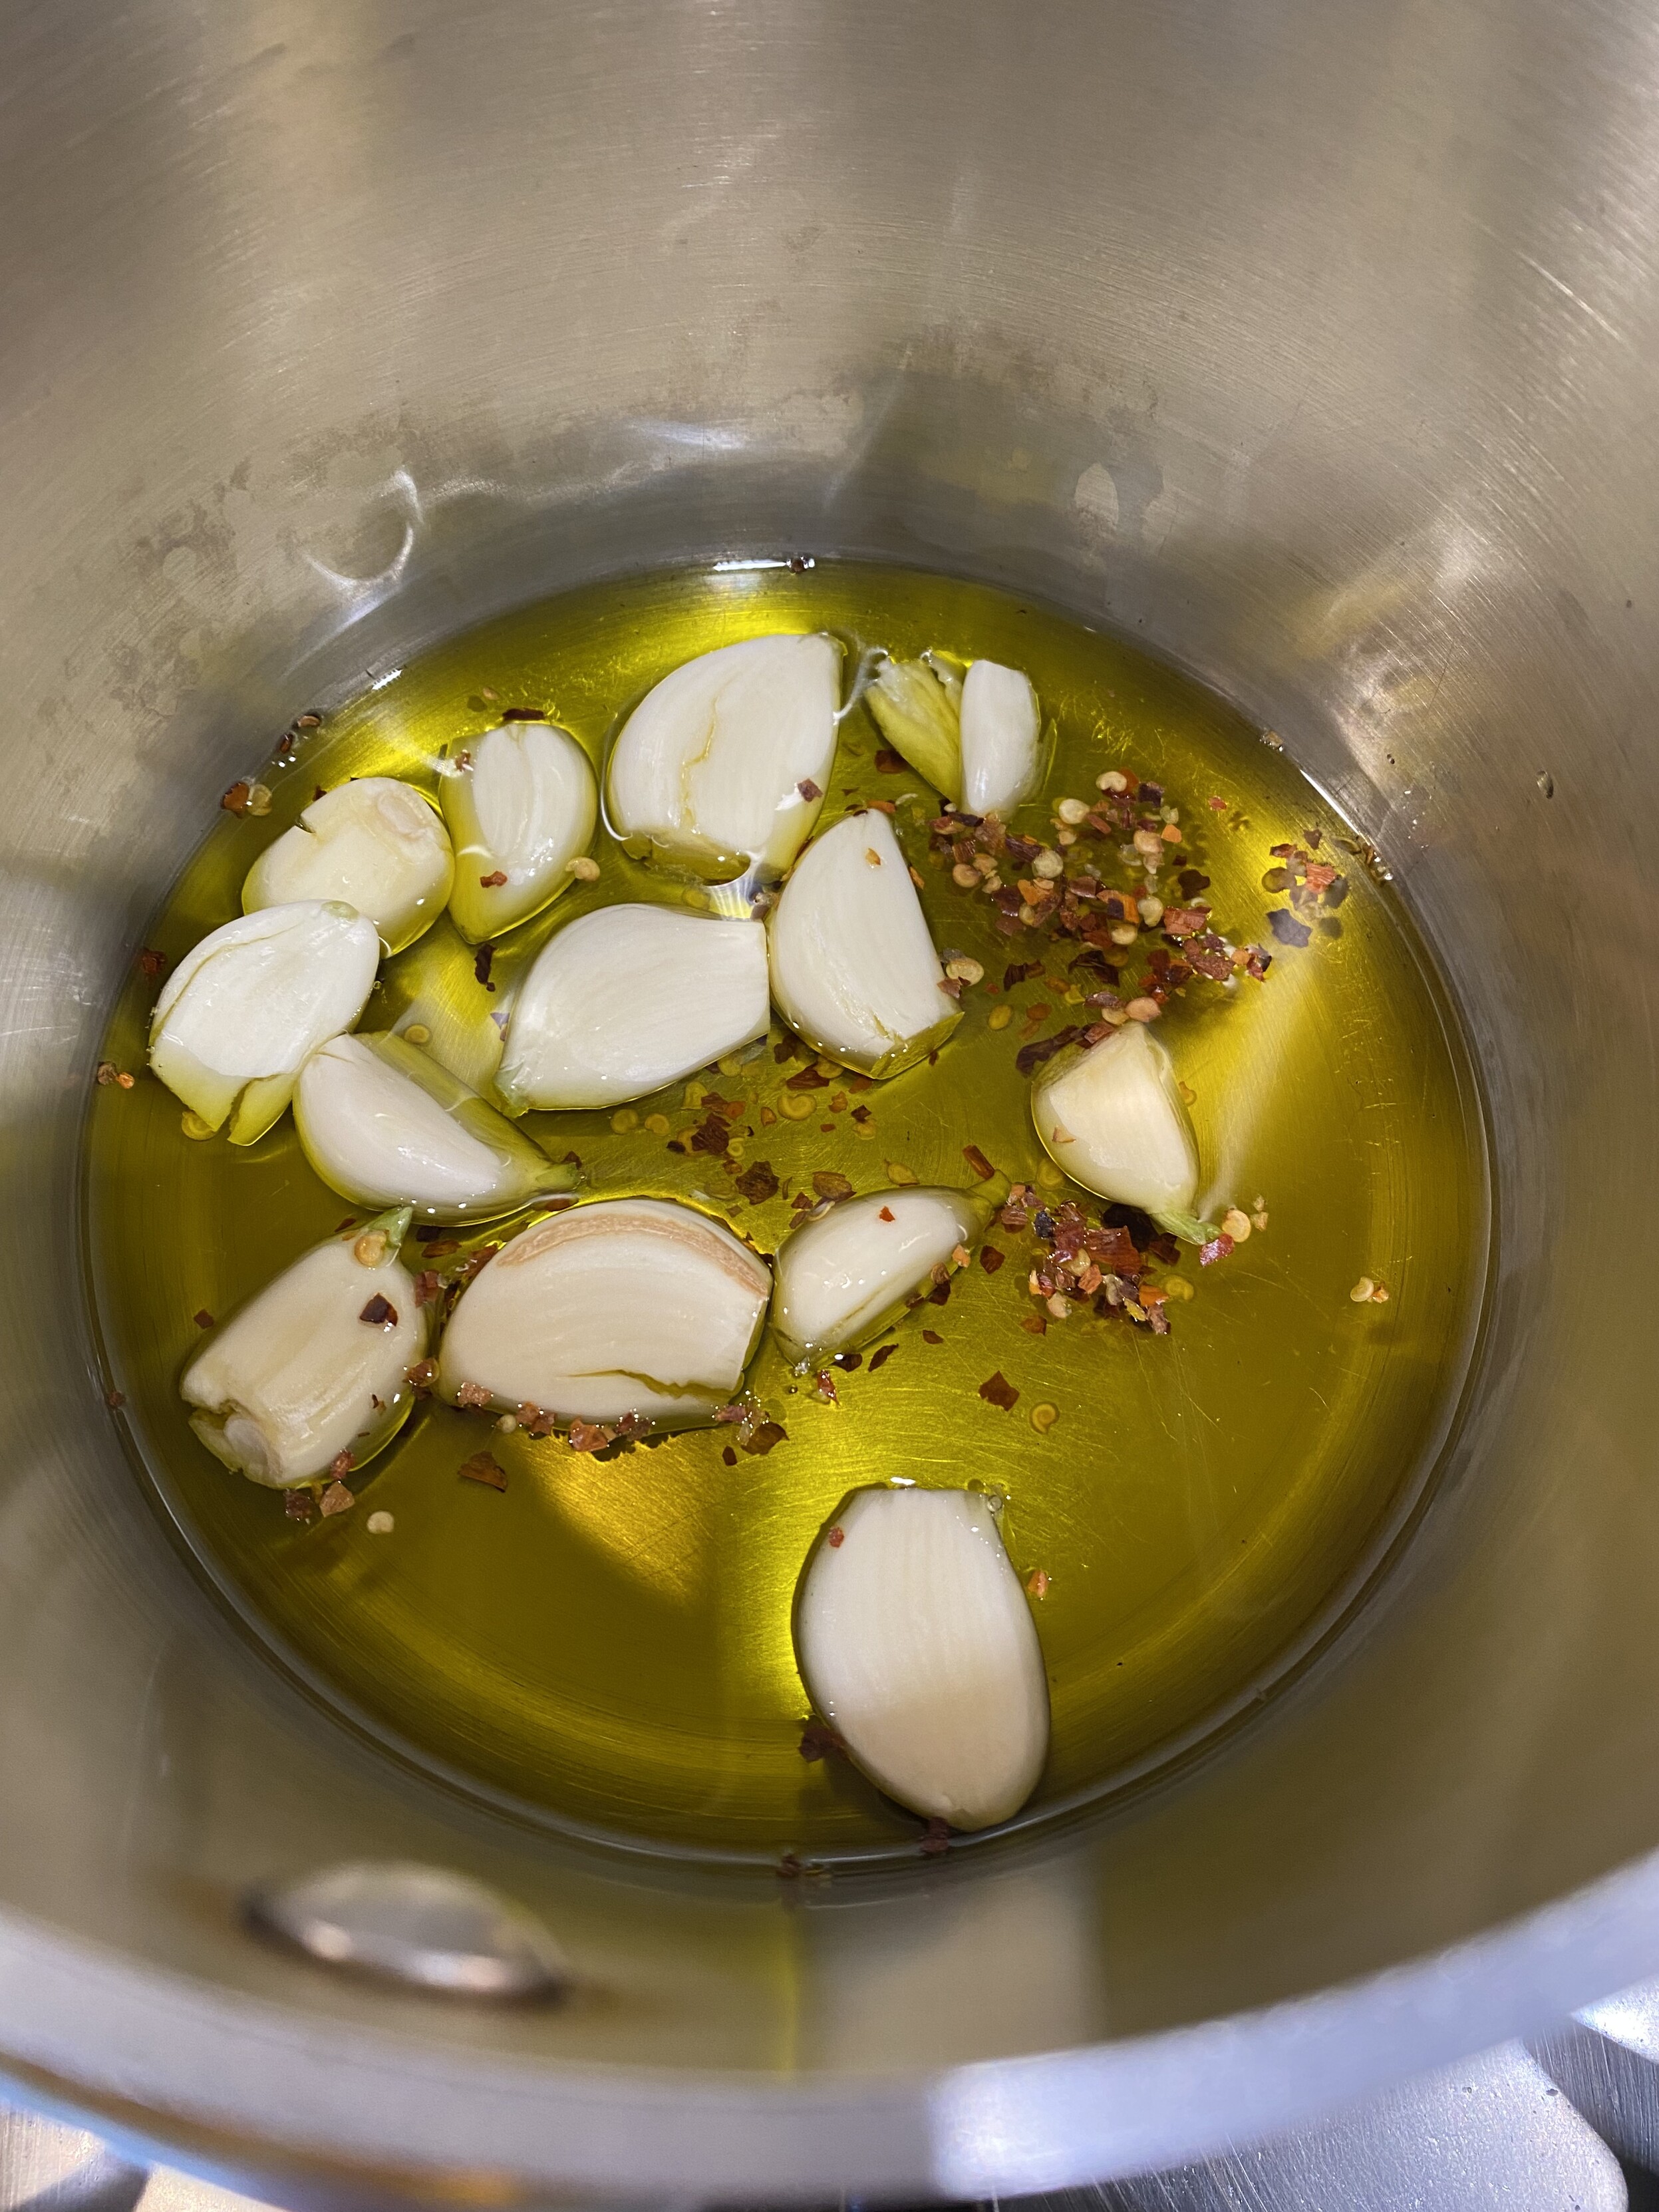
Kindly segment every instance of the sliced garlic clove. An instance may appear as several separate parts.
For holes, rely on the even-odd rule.
[[[576,740],[562,728],[540,722],[514,722],[494,728],[445,765],[440,797],[455,846],[456,872],[449,909],[459,930],[471,944],[494,938],[550,905],[574,879],[568,864],[585,854],[593,836],[598,811],[598,783],[589,757]]]
[[[1005,1549],[989,1499],[964,1491],[874,1487],[854,1492],[811,1555],[798,1591],[793,1632],[799,1670],[813,1705],[876,1786],[919,1814],[968,1831],[1012,1818],[1035,1788],[1047,1753],[1049,1721],[1044,1663],[1029,1605]]]
[[[561,1420],[612,1421],[631,1413],[671,1427],[705,1422],[738,1390],[765,1312],[772,1283],[766,1266],[725,1228],[686,1206],[665,1200],[635,1199],[594,1202],[557,1214],[521,1232],[496,1254],[467,1286],[446,1328],[436,1388],[450,1402],[488,1403],[505,1412],[529,1404]]]
[[[842,647],[822,634],[759,637],[716,649],[685,664],[659,683],[628,718],[611,757],[607,787],[611,820],[630,852],[667,859],[712,880],[726,880],[755,869],[774,876],[786,870],[813,828],[830,777],[836,744]]]
[[[395,1034],[337,1036],[312,1054],[301,1073],[294,1100],[295,1121],[306,1157],[325,1184],[355,1203],[384,1206],[409,1201],[425,1220],[452,1223],[484,1221],[518,1211],[536,1197],[574,1188],[576,1175],[570,1166],[555,1164],[521,1132],[426,1053]]]
[[[1195,1136],[1166,1049],[1142,1023],[1133,1021],[1091,1048],[1073,1048],[1054,1055],[1033,1082],[1030,1107],[1038,1137],[1053,1158],[1072,1179],[1102,1197],[1140,1208],[1172,1233],[1200,1243],[1214,1232],[1193,1217],[1200,1168]]]
[[[935,1269],[948,1267],[958,1248],[970,1248],[980,1235],[987,1213],[968,1194],[946,1188],[915,1187],[870,1194],[840,1204],[788,1233],[775,1256],[776,1290],[770,1316],[772,1328],[787,1358],[799,1368],[866,1340],[895,1319],[911,1294],[933,1279]]]
[[[961,789],[958,802],[964,811],[981,817],[994,815],[1006,821],[1038,782],[1041,716],[1036,694],[1029,677],[1021,671],[985,660],[972,663],[963,683],[960,714]]]
[[[401,1426],[413,1403],[406,1370],[422,1356],[428,1336],[428,1310],[416,1305],[415,1283],[398,1261],[398,1248],[411,1218],[404,1206],[311,1249],[216,1329],[187,1368],[179,1386],[198,1437],[224,1464],[270,1487],[289,1487],[327,1475],[344,1452],[355,1469],[380,1450]]]
[[[594,1108],[641,1097],[765,1034],[769,1018],[766,938],[763,924],[744,920],[704,918],[658,907],[625,903],[598,909],[566,926],[543,947],[514,1001],[495,1088],[510,1112],[536,1108]]]
[[[241,896],[246,913],[304,900],[338,901],[350,905],[374,922],[388,953],[396,953],[422,935],[442,911],[450,894],[455,864],[447,832],[435,806],[419,790],[390,777],[365,777],[338,786],[307,806],[297,824],[276,839],[248,871]]]
[[[319,1044],[350,1028],[362,1012],[374,979],[380,948],[375,924],[343,902],[306,901],[264,908],[237,918],[207,936],[173,969],[157,1001],[150,1030],[149,1063],[158,1078],[215,1130],[228,1121],[231,1143],[251,1144],[278,1119],[289,1101],[301,1066]]]
[[[884,738],[943,796],[955,803],[961,795],[963,754],[959,721],[962,682],[955,674],[927,658],[902,662],[890,658],[883,662],[865,691],[865,699]]]
[[[800,859],[780,896],[769,923],[772,995],[785,1020],[822,1054],[878,1078],[895,1074],[936,1047],[961,1018],[960,1009],[943,989],[943,972],[903,857],[886,815],[876,811],[846,817],[815,841]]]

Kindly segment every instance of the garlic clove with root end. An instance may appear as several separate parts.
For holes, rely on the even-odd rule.
[[[769,917],[769,935],[772,996],[785,1020],[822,1054],[874,1077],[894,1075],[937,1046],[962,1017],[944,988],[943,973],[907,865],[886,815],[874,811],[846,817],[817,839],[801,857]]]
[[[865,701],[886,741],[944,797],[954,802],[960,797],[963,760],[959,720],[962,684],[960,677],[927,657],[912,660],[884,659],[864,693]]]
[[[383,1206],[409,1201],[426,1220],[450,1223],[486,1221],[518,1210],[539,1196],[574,1188],[575,1170],[554,1162],[513,1124],[423,1051],[395,1034],[341,1036],[318,1048],[302,1068],[294,1098],[295,1121],[307,1159],[325,1184],[355,1203]]]
[[[455,847],[456,872],[449,910],[461,934],[474,945],[495,937],[550,905],[574,879],[568,865],[587,851],[598,817],[598,786],[593,767],[579,742],[563,729],[542,722],[514,722],[495,727],[444,764],[440,798]]]
[[[152,1071],[214,1130],[228,1121],[231,1143],[251,1144],[275,1123],[288,1104],[301,1068],[315,1047],[350,1028],[361,1013],[374,982],[381,948],[375,924],[345,903],[305,901],[263,908],[237,918],[207,936],[174,968],[159,997],[152,1019],[149,1057]]]
[[[957,801],[964,811],[981,817],[994,815],[1006,821],[1039,781],[1040,711],[1036,690],[1024,672],[982,659],[971,665],[963,683],[960,708],[961,788]]]
[[[374,924],[389,955],[413,943],[434,921],[450,896],[455,864],[449,837],[435,805],[409,784],[387,777],[364,777],[338,786],[307,806],[295,825],[278,837],[254,863],[243,884],[242,906],[247,913],[303,900],[335,900],[351,905]]]
[[[797,1595],[793,1636],[800,1674],[816,1710],[836,1730],[854,1760],[878,1788],[919,1814],[971,1831],[1012,1818],[1033,1791],[1047,1755],[1050,1718],[1042,1655],[1029,1607],[987,1497],[958,1490],[871,1488],[855,1491],[810,1556]]]
[[[611,753],[607,783],[611,821],[630,852],[667,859],[712,880],[726,880],[754,870],[773,877],[784,872],[813,828],[828,784],[836,744],[842,647],[836,640],[820,635],[764,636],[720,647],[684,665],[659,683],[630,714]]]
[[[270,1487],[289,1487],[327,1475],[346,1453],[354,1469],[381,1449],[404,1423],[413,1401],[406,1370],[422,1358],[428,1338],[428,1310],[417,1306],[415,1283],[399,1261],[398,1249],[411,1217],[404,1206],[312,1249],[217,1329],[188,1366],[179,1386],[198,1437],[224,1464]]]
[[[514,1002],[495,1085],[507,1109],[598,1108],[641,1097],[766,1034],[769,1018],[766,938],[763,924],[745,920],[707,918],[647,905],[621,904],[595,910],[567,925],[543,947]]]
[[[450,1403],[489,1404],[505,1412],[532,1405],[560,1420],[612,1421],[631,1414],[671,1428],[706,1422],[738,1392],[763,1322],[772,1284],[768,1267],[723,1226],[684,1206],[667,1200],[634,1199],[594,1202],[557,1214],[520,1233],[488,1262],[465,1291],[447,1323],[436,1389]]]
[[[1049,1061],[1032,1084],[1031,1109],[1036,1133],[1048,1152],[1072,1179],[1100,1196],[1142,1209],[1169,1232],[1198,1243],[1215,1233],[1193,1216],[1200,1170],[1196,1140],[1167,1049],[1143,1023],[1128,1023],[1091,1048],[1069,1048]]]
[[[980,1195],[947,1188],[915,1187],[873,1193],[839,1204],[789,1232],[775,1258],[776,1285],[770,1317],[773,1332],[786,1356],[799,1369],[879,1333],[903,1310],[907,1299],[951,1267],[954,1254],[972,1249],[992,1210]]]

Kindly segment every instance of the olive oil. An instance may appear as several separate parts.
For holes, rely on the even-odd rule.
[[[1247,1711],[1341,1615],[1409,1519],[1446,1438],[1476,1338],[1488,1250],[1479,1097],[1445,994],[1395,896],[1369,873],[1343,823],[1280,752],[1212,695],[1127,647],[1018,599],[937,576],[823,562],[647,576],[587,588],[449,641],[309,732],[270,774],[266,816],[219,814],[146,942],[170,963],[235,911],[246,868],[321,787],[371,772],[436,787],[434,764],[517,708],[544,709],[601,761],[623,714],[656,680],[691,655],[764,631],[826,628],[846,640],[849,679],[866,648],[997,659],[1030,673],[1053,736],[1048,778],[1012,827],[1052,845],[1060,799],[1093,799],[1108,769],[1157,783],[1178,818],[1165,881],[1193,870],[1224,937],[1273,953],[1265,980],[1188,981],[1158,1023],[1190,1097],[1209,1217],[1242,1208],[1251,1234],[1207,1266],[1190,1247],[1152,1275],[1169,1288],[1167,1335],[1081,1302],[1062,1320],[1027,1288],[1042,1249],[1029,1230],[991,1230],[1002,1267],[973,1266],[833,1382],[836,1403],[765,1347],[750,1383],[783,1438],[761,1454],[719,1428],[591,1455],[426,1402],[390,1449],[352,1477],[353,1510],[300,1524],[276,1494],[228,1474],[191,1436],[176,1383],[202,1333],[353,1213],[306,1165],[289,1117],[250,1148],[186,1135],[179,1102],[151,1077],[95,1093],[85,1185],[97,1327],[139,1464],[204,1570],[255,1634],[358,1721],[410,1756],[530,1817],[644,1845],[739,1857],[835,1861],[915,1851],[921,1827],[834,1756],[805,1759],[790,1617],[797,1577],[816,1534],[851,1486],[893,1477],[999,1492],[1008,1551],[1029,1586],[1050,1680],[1052,1752],[1027,1821],[1146,1776]],[[937,942],[984,968],[935,1061],[862,1089],[842,1072],[805,1087],[778,1025],[765,1048],[620,1112],[530,1115],[522,1125],[556,1158],[576,1154],[588,1194],[674,1195],[711,1210],[769,1252],[820,1173],[869,1190],[905,1179],[975,1187],[977,1156],[1053,1205],[1085,1197],[1049,1167],[1033,1133],[1019,1048],[1091,1017],[1078,944],[1045,930],[998,931],[992,899],[959,885],[928,831],[939,802],[852,708],[819,827],[859,804],[890,805]],[[479,958],[446,920],[384,967],[362,1028],[413,1027],[456,1073],[482,1087],[500,1053],[496,1012],[550,931],[618,897],[707,905],[710,893],[633,863],[600,829],[598,873]],[[1311,849],[1341,866],[1349,893],[1293,945],[1272,934],[1277,844]],[[138,968],[112,1018],[107,1058],[138,1071],[157,981]],[[738,1105],[726,1160],[693,1145],[709,1095]],[[504,1492],[459,1475],[483,1447],[507,1474]],[[1141,970],[1156,929],[1123,956],[1125,981]],[[462,1255],[512,1232],[512,1223],[459,1240]]]

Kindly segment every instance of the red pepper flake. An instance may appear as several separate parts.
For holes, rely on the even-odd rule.
[[[1039,1568],[1034,1571],[1025,1582],[1025,1588],[1033,1598],[1040,1601],[1045,1599],[1051,1586],[1051,1578],[1046,1571]]]
[[[724,1156],[731,1143],[730,1133],[725,1120],[720,1114],[711,1112],[690,1135],[689,1141],[691,1151],[719,1158]]]
[[[890,748],[883,747],[876,752],[874,764],[878,772],[884,774],[896,774],[905,772],[908,765],[902,755]]]
[[[787,1431],[779,1423],[769,1419],[760,1424],[750,1435],[741,1439],[743,1450],[752,1455],[765,1456],[779,1443],[787,1440]]]
[[[840,1548],[844,1542],[844,1530],[837,1524],[828,1529],[826,1540],[830,1548]]]
[[[411,1389],[418,1394],[424,1394],[428,1391],[436,1374],[436,1360],[427,1358],[413,1365],[405,1371],[405,1381]]]
[[[1046,1038],[1037,1040],[1021,1047],[1016,1054],[1016,1067],[1022,1073],[1027,1073],[1051,1058],[1066,1046],[1078,1040],[1085,1033],[1077,1024],[1069,1024]]]
[[[476,981],[484,988],[493,994],[497,987],[490,979],[495,951],[493,943],[487,941],[477,947],[474,959],[474,973]]]
[[[426,1269],[419,1272],[415,1278],[415,1301],[417,1310],[439,1300],[442,1297],[443,1288],[442,1282],[434,1270]]]
[[[320,1512],[325,1518],[349,1510],[356,1503],[355,1494],[338,1479],[330,1483],[322,1492],[319,1502]]]
[[[820,1402],[835,1406],[839,1403],[838,1392],[833,1376],[825,1370],[815,1376],[811,1396]]]
[[[815,1066],[810,1066],[787,1079],[784,1087],[789,1091],[804,1091],[829,1087],[830,1079],[820,1073]]]
[[[927,1302],[941,1306],[948,1303],[951,1293],[951,1284],[948,1279],[936,1283],[927,1294]]]
[[[890,1206],[884,1206],[878,1212],[878,1218],[884,1222],[891,1223],[896,1218]]]
[[[310,1489],[302,1487],[287,1489],[284,1498],[285,1516],[297,1522],[308,1523],[316,1517],[317,1507],[315,1496]]]
[[[854,1196],[854,1186],[845,1175],[834,1170],[819,1170],[813,1173],[811,1178],[814,1189],[822,1200],[839,1201]]]
[[[811,779],[808,778],[799,781],[797,786],[798,793],[803,800],[811,803],[822,799],[824,795],[823,791]]]
[[[923,1342],[931,1346],[939,1346],[945,1340],[940,1334],[932,1329],[924,1329],[921,1334]]]
[[[1046,1316],[1037,1314],[1023,1316],[1019,1324],[1022,1329],[1036,1336],[1045,1335],[1048,1325]]]
[[[775,1196],[780,1190],[780,1181],[769,1161],[757,1161],[734,1179],[734,1187],[741,1195],[751,1204],[760,1204]]]
[[[221,808],[239,817],[246,815],[248,810],[251,786],[246,780],[239,780],[226,790],[221,799]]]
[[[810,1764],[819,1762],[828,1756],[846,1756],[845,1742],[835,1729],[813,1718],[804,1723],[799,1747],[802,1759]],[[829,1531],[828,1540],[833,1547],[842,1540],[842,1532],[837,1528]]]
[[[1167,908],[1164,913],[1161,927],[1167,935],[1177,939],[1198,935],[1207,928],[1209,918],[1208,910],[1202,907]]]
[[[382,1294],[377,1293],[366,1304],[360,1313],[360,1321],[373,1326],[397,1327],[398,1318],[397,1310]]]
[[[1232,1237],[1224,1231],[1200,1247],[1199,1255],[1201,1265],[1207,1266],[1223,1259],[1231,1253],[1235,1248]]]
[[[979,1261],[983,1271],[989,1274],[994,1274],[1000,1269],[1006,1261],[1006,1255],[998,1248],[988,1244],[981,1246]]]
[[[459,1240],[446,1237],[438,1238],[425,1244],[424,1249],[425,1256],[434,1258],[452,1255],[460,1249]]]
[[[1002,988],[1006,991],[1012,988],[1032,975],[1041,972],[1041,963],[1020,963],[1006,965]]]
[[[215,1326],[214,1316],[205,1308],[197,1310],[193,1317],[195,1323],[198,1328],[206,1330]]]
[[[869,1362],[870,1370],[872,1374],[879,1370],[896,1352],[899,1347],[895,1344],[889,1344],[881,1346],[872,1354]]]
[[[459,1407],[468,1408],[481,1408],[490,1405],[492,1395],[488,1388],[479,1383],[468,1382],[461,1384],[456,1393],[456,1401]]]
[[[126,1401],[124,1394],[117,1389],[111,1389],[105,1393],[105,1403],[112,1409],[118,1409],[125,1404]]]
[[[932,1857],[942,1856],[949,1850],[951,1839],[950,1828],[945,1821],[936,1816],[929,1820],[926,1832],[920,1843],[919,1849],[921,1855]]]
[[[343,1481],[344,1476],[354,1469],[355,1462],[349,1450],[343,1449],[336,1455],[330,1465],[329,1474],[335,1481]]]
[[[857,1351],[844,1351],[833,1356],[832,1364],[844,1371],[854,1371],[862,1364],[862,1354]]]
[[[141,973],[148,978],[153,979],[160,976],[166,969],[167,963],[166,958],[160,951],[149,948],[143,948],[139,953],[137,964]]]
[[[477,1453],[463,1463],[458,1470],[459,1479],[483,1485],[498,1492],[505,1492],[507,1486],[507,1477],[506,1472],[490,1453],[486,1450]]]
[[[549,720],[544,708],[507,708],[501,712],[501,720],[503,724],[516,722],[543,723]]]
[[[988,1402],[1003,1410],[1011,1410],[1018,1401],[1020,1394],[1018,1389],[1009,1383],[999,1370],[979,1387],[978,1395]]]
[[[737,1464],[737,1453],[731,1445],[722,1447],[721,1456],[723,1463],[728,1468],[734,1468]]]
[[[573,1450],[583,1454],[599,1453],[615,1439],[617,1431],[603,1424],[591,1423],[575,1418],[569,1425],[569,1441]]]
[[[480,888],[495,888],[505,884],[508,879],[507,872],[498,869],[490,873],[480,876],[479,879]]]
[[[969,1144],[963,1147],[963,1155],[979,1178],[983,1181],[993,1180],[997,1171],[977,1145]]]

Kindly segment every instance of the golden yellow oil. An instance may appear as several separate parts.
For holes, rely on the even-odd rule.
[[[536,1817],[680,1850],[829,1860],[915,1850],[920,1826],[835,1759],[806,1762],[790,1624],[796,1577],[815,1535],[849,1486],[890,1477],[1000,1488],[1012,1559],[1048,1585],[1032,1601],[1052,1687],[1053,1752],[1028,1818],[1147,1774],[1246,1711],[1330,1627],[1409,1518],[1451,1422],[1475,1338],[1486,1264],[1487,1212],[1478,1098],[1444,994],[1396,898],[1343,843],[1345,825],[1284,757],[1213,696],[1124,645],[1012,597],[933,575],[827,562],[656,575],[586,588],[451,641],[335,714],[270,775],[270,813],[236,819],[202,793],[205,839],[147,941],[170,963],[236,910],[246,867],[322,786],[374,771],[435,787],[432,762],[518,708],[544,708],[600,758],[626,707],[690,655],[761,632],[826,627],[861,647],[994,658],[1028,670],[1058,734],[1049,779],[1016,826],[1052,837],[1052,806],[1115,764],[1162,785],[1222,933],[1277,954],[1265,982],[1188,984],[1159,1024],[1192,1097],[1211,1212],[1235,1204],[1267,1219],[1218,1265],[1183,1254],[1167,1336],[1087,1310],[1030,1334],[1030,1236],[994,1231],[1009,1264],[957,1278],[947,1305],[923,1305],[823,1403],[764,1351],[751,1379],[788,1441],[728,1466],[729,1431],[693,1433],[598,1459],[429,1403],[359,1478],[354,1510],[307,1525],[209,1456],[187,1429],[175,1387],[205,1313],[222,1318],[353,1211],[307,1168],[289,1117],[249,1149],[185,1136],[179,1103],[150,1077],[97,1091],[90,1118],[87,1219],[100,1333],[138,1460],[206,1572],[285,1660],[402,1751]],[[893,1164],[924,1181],[971,1185],[970,1145],[1016,1179],[1040,1172],[1018,1048],[1079,1017],[1073,943],[995,931],[989,900],[959,890],[928,846],[933,803],[915,776],[877,766],[878,736],[861,706],[845,717],[824,825],[855,802],[890,801],[936,936],[986,966],[938,1063],[857,1093],[837,1079],[799,1121],[779,1111],[787,1075],[770,1049],[705,1080],[743,1104],[733,1168],[680,1146],[705,1115],[684,1085],[638,1104],[631,1129],[601,1114],[532,1115],[526,1124],[554,1155],[579,1154],[589,1193],[689,1195],[771,1250],[814,1170],[882,1188]],[[601,874],[501,942],[487,993],[448,921],[386,967],[362,1026],[420,1018],[463,1073],[488,1066],[491,1011],[551,930],[599,902],[699,896],[631,863],[600,833]],[[1303,949],[1279,948],[1268,931],[1270,848],[1317,832],[1352,890]],[[136,969],[109,1031],[108,1058],[139,1071],[155,980]],[[747,1204],[732,1178],[763,1161],[781,1180],[776,1198]],[[507,1472],[501,1493],[457,1476],[484,1444]],[[1021,1394],[1010,1411],[979,1395],[996,1371]],[[1387,1303],[1350,1297],[1362,1276],[1386,1288]],[[1004,992],[1008,962],[1042,966]]]

